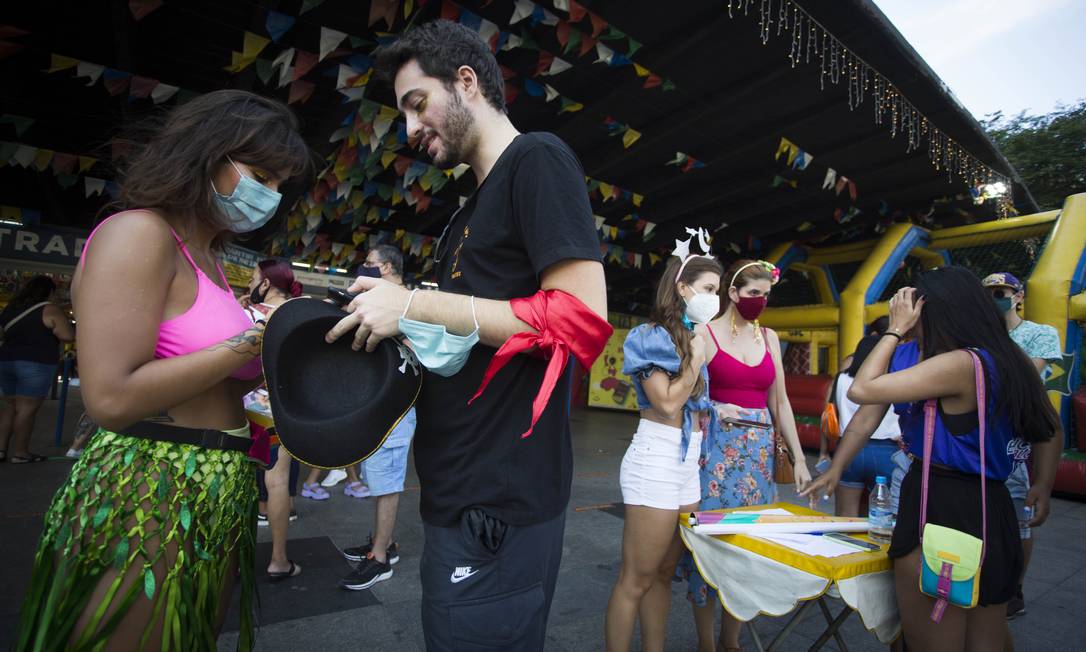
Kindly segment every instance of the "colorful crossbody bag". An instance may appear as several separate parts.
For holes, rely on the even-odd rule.
[[[975,375],[979,429],[979,447],[982,508],[982,539],[955,529],[925,522],[936,409],[936,400],[928,400],[925,404],[925,423],[920,524],[922,555],[920,573],[920,592],[937,599],[930,616],[933,621],[939,623],[948,604],[968,609],[977,606],[980,589],[981,569],[985,552],[987,526],[986,513],[985,440],[986,428],[986,395],[981,361],[973,350],[966,350],[972,357]]]

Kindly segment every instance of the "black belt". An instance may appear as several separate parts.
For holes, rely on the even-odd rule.
[[[230,435],[220,430],[204,429],[196,429],[143,421],[118,431],[118,434],[145,439],[181,444],[195,445],[214,450],[225,450],[243,452],[248,452],[252,444],[252,439]]]

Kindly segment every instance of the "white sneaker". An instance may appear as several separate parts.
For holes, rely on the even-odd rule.
[[[321,486],[326,487],[332,487],[338,484],[347,478],[347,472],[341,469],[333,469],[328,474],[325,479],[320,482]]]
[[[77,450],[73,448],[69,448],[65,455],[68,458],[73,459],[77,459],[81,457],[82,451],[81,450]]]

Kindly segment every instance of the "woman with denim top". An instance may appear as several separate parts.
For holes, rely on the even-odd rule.
[[[629,650],[635,621],[640,614],[642,650],[663,650],[670,599],[670,582],[683,549],[677,528],[679,513],[697,509],[700,493],[698,461],[705,424],[714,417],[709,398],[705,339],[694,332],[694,324],[709,322],[719,310],[720,264],[710,256],[694,255],[671,259],[658,289],[651,322],[632,329],[624,344],[624,372],[633,379],[642,419],[621,464],[620,481],[625,509],[621,570],[606,611],[606,642],[608,650]]]

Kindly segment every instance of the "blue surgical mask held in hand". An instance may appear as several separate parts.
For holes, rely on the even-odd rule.
[[[444,377],[453,376],[463,368],[472,349],[479,340],[478,334],[479,328],[475,312],[474,296],[471,299],[472,313],[475,329],[471,334],[465,336],[455,335],[448,332],[445,326],[420,322],[405,318],[416,290],[412,294],[399,321],[399,329],[408,339],[419,362],[431,372]]]

